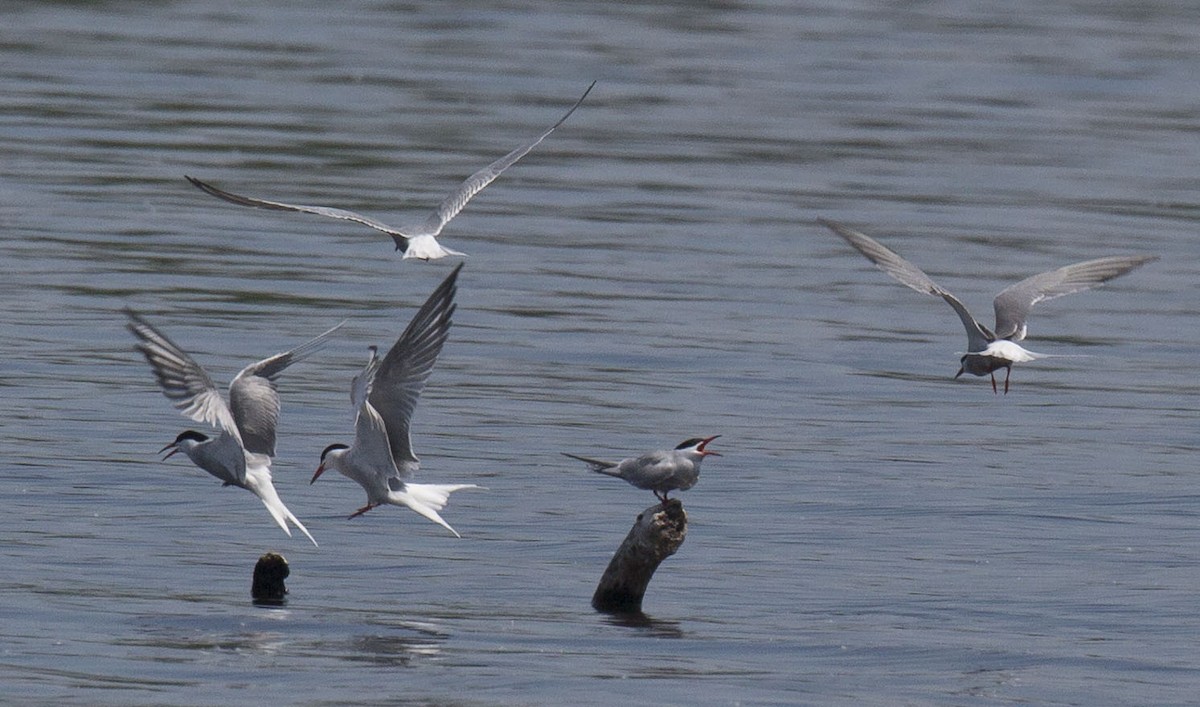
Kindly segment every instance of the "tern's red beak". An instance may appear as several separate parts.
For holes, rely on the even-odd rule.
[[[315,472],[310,481],[310,485],[316,481],[324,472],[327,469],[323,463],[318,466]]]
[[[703,456],[721,456],[720,452],[706,450],[706,445],[708,444],[720,436],[721,435],[715,435],[704,439],[698,446],[697,450]]]
[[[166,452],[167,450],[171,450],[163,458],[164,461],[169,458],[175,454],[179,451],[179,447],[177,445],[175,441],[161,448],[158,453]]]

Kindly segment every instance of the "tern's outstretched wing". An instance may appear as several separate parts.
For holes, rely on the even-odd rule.
[[[448,336],[452,315],[455,309],[456,280],[462,267],[461,262],[432,294],[417,312],[403,333],[383,358],[370,388],[368,399],[385,424],[395,464],[403,477],[410,476],[418,460],[412,449],[410,434],[410,422],[420,395]]]
[[[982,351],[995,336],[972,316],[960,300],[933,281],[930,277],[917,267],[869,236],[838,223],[824,219],[817,219],[820,223],[844,239],[879,268],[899,282],[919,292],[941,297],[954,308],[965,328],[968,336],[968,352]]]
[[[1026,319],[1032,306],[1038,302],[1089,289],[1128,272],[1146,263],[1157,260],[1158,256],[1112,256],[1076,263],[1029,277],[1007,288],[996,296],[994,303],[996,321],[995,332],[998,337],[1020,341],[1026,337]]]
[[[377,346],[369,346],[369,360],[362,371],[352,379],[351,392],[352,407],[357,411],[367,401],[380,365]]]
[[[559,120],[533,140],[524,144],[467,178],[454,192],[447,196],[425,222],[419,231],[409,235],[438,235],[444,226],[464,208],[471,198],[501,175],[504,171],[526,155],[562,124],[580,105],[596,84],[594,80],[581,96]]]
[[[375,219],[347,210],[331,207],[298,205],[260,199],[235,194],[223,190],[191,176],[185,175],[186,179],[199,189],[215,197],[240,205],[272,210],[279,210],[306,213],[359,223],[391,235],[399,249],[404,250],[410,235]]]
[[[556,123],[533,140],[524,144],[466,179],[456,190],[446,197],[422,225],[414,229],[404,230],[352,211],[334,207],[299,205],[248,197],[225,191],[196,178],[185,175],[189,182],[212,196],[240,205],[273,210],[280,210],[306,213],[359,223],[390,235],[396,243],[397,249],[407,251],[408,240],[416,236],[436,236],[448,222],[462,210],[474,195],[483,189],[540,143],[566,120],[582,102],[595,84],[594,81],[579,99]]]
[[[233,415],[209,375],[184,351],[164,334],[131,309],[125,309],[126,314],[129,319],[128,329],[139,340],[135,347],[145,358],[150,365],[164,394],[187,417],[219,428],[241,442],[240,432]]]
[[[229,391],[230,399],[229,405],[247,451],[272,457],[275,453],[276,431],[280,407],[279,397],[275,384],[278,375],[291,365],[308,357],[320,349],[345,322],[342,322],[309,341],[289,351],[281,353],[247,366],[231,382]]]

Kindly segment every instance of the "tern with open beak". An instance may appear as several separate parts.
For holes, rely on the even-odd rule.
[[[722,456],[717,452],[706,448],[719,434],[704,438],[692,438],[684,441],[673,449],[649,452],[637,457],[629,458],[616,462],[603,461],[562,452],[566,456],[586,463],[592,471],[623,479],[636,488],[650,490],[665,505],[670,491],[691,489],[698,480],[702,460],[708,456]]]
[[[281,500],[272,482],[270,468],[276,445],[276,430],[281,406],[275,380],[285,369],[317,352],[342,324],[336,326],[302,345],[245,367],[230,383],[228,405],[206,371],[181,348],[139,314],[127,309],[128,328],[138,340],[136,347],[150,365],[164,394],[188,418],[214,426],[220,430],[215,439],[195,430],[186,430],[159,452],[167,452],[165,459],[181,451],[195,464],[229,486],[247,489],[258,497],[281,528],[290,536],[289,521],[297,527],[316,545],[316,540]]]

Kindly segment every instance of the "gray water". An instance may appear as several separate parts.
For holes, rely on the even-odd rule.
[[[181,0],[161,3],[9,1],[0,10],[0,450],[0,699],[63,704],[563,704],[1188,704],[1200,689],[1200,506],[1195,419],[1200,198],[1200,13],[1191,2],[722,2],[602,3]],[[462,540],[402,508],[382,508],[347,522],[363,491],[338,474],[307,484],[323,446],[352,436],[348,387],[370,344],[389,345],[457,259],[402,262],[386,236],[349,223],[233,207],[192,189],[184,173],[253,195],[352,208],[392,222],[420,216],[465,176],[551,124],[594,78],[598,87],[562,129],[474,200],[442,235],[446,246],[467,252],[454,330],[413,423],[422,480],[487,486],[456,494],[444,514]],[[157,450],[189,426],[160,393],[122,324],[126,305],[148,314],[225,384],[242,366],[348,320],[337,342],[281,379],[284,408],[275,478],[282,496],[322,545],[282,534],[255,498]],[[1022,276],[1103,254],[1156,253],[1163,259],[1101,289],[1035,307],[1028,346],[1038,352],[1084,354],[1016,367],[1009,396],[994,396],[986,379],[952,379],[966,338],[946,304],[900,287],[814,221],[819,216],[847,221],[914,260],[988,321],[992,294]],[[687,542],[655,575],[639,622],[594,613],[588,602],[605,563],[651,495],[586,471],[558,452],[616,457],[720,433],[699,485],[681,495],[691,518]],[[254,608],[248,598],[253,561],[266,550],[282,551],[292,566],[286,609]]]

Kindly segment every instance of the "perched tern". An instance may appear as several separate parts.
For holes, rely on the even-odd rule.
[[[446,225],[465,207],[472,197],[487,186],[540,143],[564,122],[580,105],[594,86],[594,81],[584,93],[557,122],[533,140],[522,145],[469,177],[453,192],[443,199],[439,206],[423,222],[397,228],[355,212],[331,207],[296,205],[242,196],[225,191],[190,176],[185,176],[192,184],[209,194],[236,204],[266,209],[302,212],[360,223],[388,234],[393,238],[396,250],[403,251],[403,258],[436,259],[451,255],[464,256],[464,253],[443,247],[436,239]]]
[[[291,533],[286,521],[290,521],[316,545],[315,539],[283,503],[273,486],[270,467],[275,448],[280,402],[275,382],[279,374],[291,365],[315,353],[342,324],[297,347],[245,367],[230,383],[228,405],[208,374],[188,354],[139,314],[127,309],[128,327],[138,340],[136,347],[150,364],[164,394],[188,418],[214,426],[221,431],[214,439],[193,429],[180,433],[175,440],[159,450],[166,453],[165,459],[181,451],[198,466],[227,485],[248,489],[261,500],[274,519],[290,537]]]
[[[370,347],[370,357],[364,370],[351,381],[351,400],[357,412],[354,445],[331,444],[322,451],[320,463],[310,482],[314,482],[330,467],[362,485],[367,494],[367,504],[350,515],[351,519],[383,504],[405,506],[461,537],[438,513],[446,504],[451,493],[458,490],[479,487],[473,484],[418,484],[411,481],[419,466],[419,459],[412,450],[410,421],[419,398],[447,338],[455,308],[456,280],[462,266],[461,262],[427,300],[389,351],[381,360],[376,347]]]
[[[586,463],[592,471],[623,479],[637,488],[651,490],[665,506],[669,490],[689,490],[698,480],[701,461],[707,456],[722,456],[717,452],[706,449],[707,445],[720,435],[715,435],[704,438],[693,438],[686,440],[673,449],[649,452],[638,457],[629,458],[616,462],[598,460],[562,452],[566,456]]]
[[[1076,263],[1029,277],[1001,291],[994,299],[995,327],[992,331],[976,320],[956,297],[938,285],[921,270],[872,238],[833,221],[818,219],[820,223],[839,235],[882,270],[901,283],[919,292],[941,297],[953,307],[967,331],[968,347],[955,378],[967,373],[978,376],[990,375],[994,392],[998,393],[994,372],[1001,368],[1007,369],[1003,388],[1007,395],[1012,365],[1051,356],[1030,351],[1015,343],[1024,339],[1027,332],[1026,319],[1032,306],[1039,302],[1092,288],[1154,260],[1158,256],[1112,256]]]

